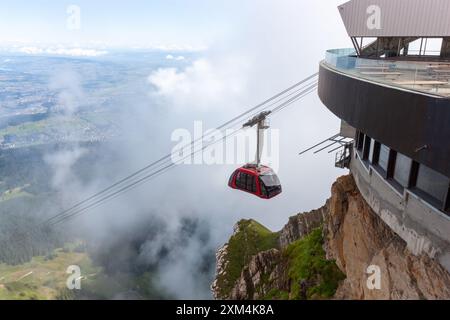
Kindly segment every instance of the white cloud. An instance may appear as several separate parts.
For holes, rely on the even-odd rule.
[[[163,69],[159,69],[150,75],[149,82],[155,86],[158,90],[159,94],[167,96],[172,94],[177,91],[184,94],[189,94],[192,89],[191,85],[187,81],[187,74],[178,72],[176,68],[167,68]]]
[[[104,50],[89,49],[79,48],[67,48],[59,46],[57,47],[49,47],[45,48],[33,46],[26,46],[24,47],[20,47],[17,51],[21,53],[33,55],[42,54],[53,55],[70,56],[91,57],[95,57],[107,54],[108,52]]]
[[[205,45],[194,46],[192,45],[168,44],[148,44],[150,45],[136,46],[135,47],[135,48],[157,50],[168,52],[200,52],[205,51],[209,48]]]
[[[204,52],[209,48],[205,45],[176,44],[154,43],[148,43],[142,42],[138,44],[115,44],[105,41],[89,41],[80,43],[76,42],[70,43],[40,42],[35,42],[24,40],[16,40],[12,41],[6,40],[0,38],[0,50],[14,53],[37,54],[62,55],[71,56],[88,56],[94,57],[109,54],[108,49],[119,50],[154,51],[167,52],[172,59],[180,61],[185,59],[184,53],[197,53]]]
[[[163,98],[160,105],[177,108],[177,118],[170,124],[184,126],[186,120],[203,120],[207,129],[215,126],[281,91],[318,70],[319,61],[323,58],[326,49],[350,45],[344,28],[340,23],[339,13],[333,3],[287,0],[281,5],[270,0],[262,0],[248,12],[248,19],[243,19],[241,25],[235,24],[235,33],[211,46],[211,50],[205,53],[205,58],[193,62],[189,67],[161,69],[152,73],[148,79],[155,89],[158,98]],[[311,210],[324,204],[332,183],[337,176],[346,173],[333,167],[333,155],[325,153],[298,157],[298,151],[336,133],[339,128],[339,120],[321,104],[317,94],[313,94],[270,118],[272,129],[280,129],[280,167],[279,174],[284,190],[281,196],[266,203],[226,189],[226,180],[234,168],[215,169],[208,176],[208,181],[218,180],[217,189],[212,190],[211,183],[205,192],[221,194],[221,208],[226,207],[226,212],[237,220],[241,218],[254,218],[275,230],[281,228],[289,216],[297,212]],[[200,188],[195,176],[193,180],[185,179],[189,196],[183,195],[187,207],[195,207],[195,196],[191,195],[189,184],[195,185],[193,193]],[[216,212],[217,220],[229,219]],[[199,212],[208,206],[203,201]],[[311,13],[301,19],[301,12]],[[291,30],[299,30],[295,36]],[[319,30],[315,34],[307,30]]]
[[[79,74],[75,71],[69,68],[65,69],[63,68],[56,73],[50,78],[49,87],[53,91],[57,92],[58,96],[58,103],[55,109],[60,112],[65,116],[71,117],[75,112],[77,112],[81,104],[85,97],[82,86],[82,79]]]
[[[218,59],[210,58],[204,58],[196,60],[188,67],[181,71],[174,68],[162,68],[157,70],[150,75],[148,79],[149,83],[155,87],[157,96],[166,98],[169,105],[173,107],[191,110],[196,109],[206,110],[223,108],[226,101],[228,106],[232,103],[234,98],[239,96],[246,90],[247,80],[245,71],[247,64],[244,59],[238,58],[222,57]]]
[[[20,53],[31,54],[43,54],[44,52],[44,50],[40,48],[36,47],[23,47],[18,50]]]
[[[180,55],[175,57],[176,56],[174,56],[170,54],[166,56],[166,59],[169,60],[181,61],[185,60],[185,57]]]
[[[95,57],[107,54],[109,52],[102,50],[90,49],[74,48],[68,49],[64,48],[60,48],[56,49],[48,48],[50,49],[47,49],[46,53],[54,55],[78,56]]]
[[[52,186],[56,189],[62,189],[67,188],[67,181],[75,182],[77,179],[72,169],[75,164],[87,151],[78,147],[71,150],[66,150],[58,152],[45,156],[45,162],[52,167],[53,171],[53,175],[51,180]]]

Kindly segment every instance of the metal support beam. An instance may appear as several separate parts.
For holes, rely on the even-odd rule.
[[[421,38],[421,43],[420,45],[419,56],[423,55],[422,54],[423,42],[423,38]]]
[[[333,136],[325,140],[324,140],[309,148],[300,152],[299,155],[302,155],[320,146],[329,141],[338,137],[340,135],[338,134],[337,134]]]
[[[443,39],[441,50],[441,58],[450,58],[450,38],[446,38],[448,37],[444,38]]]
[[[400,54],[402,47],[402,38],[399,38],[398,46],[397,51],[397,56],[400,56]]]
[[[359,46],[355,37],[351,37],[351,40],[356,52],[358,57],[361,55],[361,48]]]
[[[260,166],[263,147],[264,145],[264,130],[268,129],[270,127],[269,126],[266,121],[267,117],[271,114],[271,111],[265,111],[263,112],[251,119],[242,126],[245,128],[252,127],[256,125],[257,127],[257,147],[255,160],[257,168],[258,167]]]
[[[346,137],[343,137],[338,140],[331,139],[329,140],[333,142],[332,143],[314,152],[314,154],[316,154],[335,145],[336,144],[341,143],[343,142],[342,141],[346,139]],[[342,143],[341,145],[342,148]]]

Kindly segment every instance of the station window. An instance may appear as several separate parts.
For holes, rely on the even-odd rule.
[[[383,144],[381,144],[380,147],[379,157],[378,160],[378,164],[383,170],[387,172],[389,160],[390,148]]]
[[[358,131],[357,138],[357,149],[360,151],[364,150],[363,149],[365,135],[362,132]]]
[[[409,184],[409,180],[411,169],[412,163],[412,159],[408,158],[408,157],[400,153],[397,153],[397,156],[395,165],[394,176],[394,180],[402,186],[402,187],[407,188]]]
[[[369,158],[370,151],[372,143],[372,139],[368,136],[366,134],[364,141],[363,154],[363,158],[364,160],[368,160]]]
[[[426,166],[421,164],[419,168],[417,179],[416,187],[430,196],[442,203],[445,201],[449,187],[450,179],[445,176]]]
[[[449,186],[449,191],[445,200],[444,207],[443,205],[443,210],[449,217],[450,215],[450,188]]]
[[[373,164],[374,156],[376,141],[373,139],[371,139],[370,144],[369,159]]]
[[[381,144],[378,141],[374,140],[373,142],[371,155],[370,158],[371,161],[373,165],[377,165],[379,161],[380,149]]]

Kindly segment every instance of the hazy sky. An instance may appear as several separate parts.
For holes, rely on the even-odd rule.
[[[343,0],[322,0],[316,1],[294,0],[244,0],[132,0],[126,1],[90,0],[64,1],[42,0],[29,1],[21,0],[1,0],[0,5],[0,41],[19,41],[27,43],[77,44],[84,45],[99,43],[111,46],[142,46],[156,44],[200,47],[217,42],[220,38],[228,36],[240,28],[246,28],[255,23],[273,23],[269,20],[259,22],[254,19],[267,10],[282,10],[287,6],[295,10],[291,13],[308,22],[333,25],[330,31],[338,27],[336,23],[339,19],[336,7]],[[71,5],[79,6],[80,10],[80,30],[71,30],[66,26],[71,15],[67,11]],[[292,34],[301,37],[302,32],[315,32],[314,28],[306,30],[291,30]]]
[[[187,67],[155,70],[141,81],[148,84],[148,94],[125,103],[124,115],[129,143],[123,145],[123,176],[135,168],[140,168],[169,151],[174,144],[170,138],[173,131],[179,128],[191,129],[195,120],[202,120],[206,129],[214,128],[260,102],[318,71],[319,62],[324,58],[326,49],[351,47],[337,8],[344,0],[180,0],[76,1],[22,0],[8,1],[0,0],[0,42],[15,42],[20,47],[33,46],[19,52],[36,54],[49,51],[39,51],[35,47],[56,46],[98,47],[107,51],[109,47],[161,46],[167,48],[168,54],[177,55],[173,49],[208,47],[194,60],[186,60]],[[280,132],[280,166],[279,175],[283,185],[283,193],[273,200],[265,201],[227,187],[228,178],[237,166],[181,166],[123,197],[95,210],[93,214],[85,216],[87,228],[93,228],[92,234],[100,234],[99,227],[109,236],[108,224],[118,224],[124,229],[142,213],[153,212],[166,222],[173,229],[166,237],[177,237],[180,218],[191,214],[207,222],[212,237],[209,244],[215,249],[227,240],[231,233],[233,224],[244,218],[256,219],[274,230],[279,230],[292,215],[321,207],[330,195],[331,186],[337,176],[347,173],[334,167],[334,155],[328,154],[297,156],[300,150],[338,132],[340,122],[320,101],[316,93],[271,118],[271,126]],[[177,256],[161,274],[167,288],[174,290],[179,297],[204,297],[209,295],[208,285],[198,290],[194,272],[190,271],[206,248],[194,240],[191,247],[184,249],[185,258]],[[79,186],[69,174],[69,179],[63,183],[65,191],[82,199],[98,191],[104,183],[102,175],[92,186]],[[54,76],[73,92],[68,96],[81,96],[83,79],[65,73]],[[81,30],[67,29],[67,7],[77,5],[81,10]],[[73,152],[57,156],[53,163],[73,163],[81,153]],[[156,106],[163,106],[166,117],[158,117]],[[79,49],[70,53],[90,55],[97,53]],[[181,282],[188,283],[184,291],[178,290]],[[63,50],[50,50],[59,54],[69,53]],[[60,168],[55,168],[55,178],[59,177]],[[90,219],[99,219],[94,224]]]
[[[156,44],[164,46],[208,46],[199,59],[183,70],[158,70],[148,77],[160,92],[165,107],[174,112],[169,114],[166,125],[167,132],[160,131],[161,144],[171,146],[170,132],[179,126],[190,129],[194,120],[204,120],[206,128],[213,128],[228,119],[317,71],[319,61],[323,59],[326,49],[351,46],[337,8],[343,0],[322,0],[316,1],[294,0],[207,0],[165,0],[93,1],[81,0],[72,2],[43,0],[29,1],[4,1],[0,1],[0,39],[4,41],[23,41],[22,45],[35,45],[39,42],[52,45],[62,44],[88,46],[94,43],[103,43],[109,46],[129,47]],[[286,191],[279,199],[269,202],[263,202],[245,197],[245,202],[238,203],[241,208],[228,208],[231,223],[242,217],[254,217],[274,228],[279,228],[285,223],[288,216],[300,211],[307,211],[322,205],[329,194],[330,187],[337,175],[344,173],[333,168],[333,155],[297,157],[298,150],[338,132],[339,122],[320,102],[316,94],[311,96],[287,111],[283,115],[272,119],[273,126],[280,129],[281,139],[281,164],[280,173]],[[80,6],[81,30],[69,30],[66,26],[68,17],[67,8],[73,5]],[[223,181],[227,181],[230,168],[225,168],[225,172],[217,177],[217,191],[224,191]],[[259,215],[260,211],[279,212],[279,215]],[[215,176],[210,176],[212,183],[216,183]]]
[[[39,41],[44,42],[68,43],[75,42],[83,43],[100,42],[112,45],[133,45],[158,43],[201,46],[213,38],[215,34],[223,32],[231,25],[235,24],[242,12],[247,9],[252,1],[242,5],[241,1],[173,0],[145,0],[115,1],[99,0],[93,1],[83,0],[70,2],[45,0],[29,1],[21,0],[17,1],[0,1],[0,27],[2,40],[19,40],[27,42]],[[81,10],[81,29],[76,31],[66,28],[69,15],[67,11],[70,5],[77,5]]]
[[[148,77],[160,92],[165,108],[170,109],[164,130],[159,131],[160,144],[171,146],[170,133],[179,127],[190,129],[194,120],[204,120],[206,129],[213,128],[228,119],[317,71],[327,49],[351,46],[337,8],[343,0],[321,0],[317,1],[295,0],[183,0],[165,0],[93,1],[81,0],[72,2],[43,0],[29,1],[20,0],[10,1],[1,0],[0,5],[0,41],[22,41],[22,45],[41,43],[54,45],[63,44],[86,46],[98,43],[121,47],[144,46],[152,44],[167,46],[207,46],[201,57],[183,70],[157,70]],[[339,128],[339,120],[321,104],[316,93],[272,120],[273,127],[281,130],[280,153],[281,160],[280,175],[286,191],[278,199],[267,202],[234,193],[225,186],[232,168],[225,167],[209,176],[210,182],[217,190],[217,195],[224,192],[237,203],[233,206],[230,200],[223,209],[227,214],[227,233],[231,224],[241,218],[255,218],[273,228],[279,228],[287,221],[287,217],[301,211],[306,211],[322,206],[329,195],[331,184],[339,174],[346,174],[333,167],[333,155],[297,157],[298,151],[336,133]],[[68,17],[67,10],[73,4],[81,9],[81,30],[69,30],[66,26]],[[155,155],[144,157],[137,154],[130,159],[137,167],[142,159],[153,159]],[[193,211],[198,204],[196,195],[186,194],[182,197],[192,203]],[[217,204],[213,200],[209,211],[216,210]],[[185,178],[186,183],[195,182]],[[212,186],[207,186],[208,193]]]

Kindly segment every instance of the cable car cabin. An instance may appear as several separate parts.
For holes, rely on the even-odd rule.
[[[229,187],[239,190],[247,192],[264,199],[270,199],[275,197],[281,193],[282,189],[280,181],[278,177],[271,168],[264,166],[257,167],[254,165],[247,165],[236,170],[231,176],[229,182]]]

